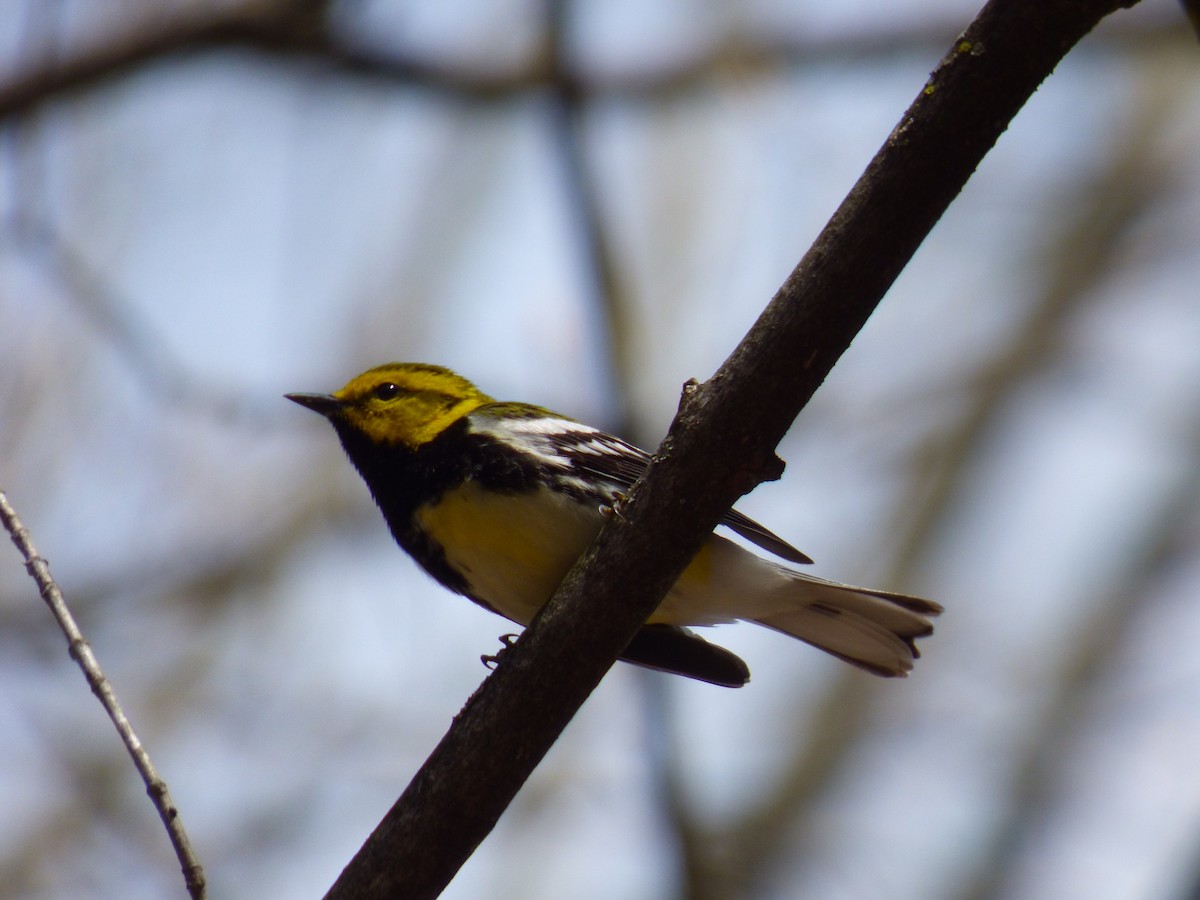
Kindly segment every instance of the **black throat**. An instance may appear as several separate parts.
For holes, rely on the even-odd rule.
[[[366,482],[396,541],[435,579],[451,590],[471,595],[466,579],[448,565],[443,549],[415,524],[414,517],[418,509],[427,504],[434,503],[448,491],[471,479],[490,491],[519,492],[533,489],[538,485],[536,463],[529,456],[489,436],[471,433],[464,418],[452,425],[430,442],[414,450],[400,444],[383,445],[370,441],[359,432],[335,421],[334,426],[348,456]]]

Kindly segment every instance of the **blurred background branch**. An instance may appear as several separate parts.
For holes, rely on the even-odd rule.
[[[0,86],[0,120],[24,113],[47,101],[89,90],[157,62],[198,53],[237,49],[328,64],[345,73],[419,87],[465,100],[510,102],[516,94],[548,88],[561,89],[567,82],[552,38],[545,53],[535,55],[525,67],[506,72],[485,72],[450,66],[433,59],[365,46],[330,27],[331,10],[343,6],[352,17],[354,4],[322,0],[240,0],[196,9],[128,19],[117,36],[37,66]],[[825,39],[775,33],[746,38],[736,35],[724,44],[705,48],[701,54],[667,67],[648,60],[633,71],[588,74],[572,71],[569,81],[574,92],[610,99],[623,98],[662,102],[679,93],[696,91],[718,73],[736,73],[739,78],[763,77],[783,67],[815,67],[837,62],[854,63],[912,53],[936,55],[963,25],[957,14],[938,21],[899,23],[885,29],[866,27]],[[1151,44],[1177,29],[1173,24],[1124,23],[1107,31],[1100,39],[1128,45]]]
[[[520,4],[212,2],[15,3],[0,48],[4,239],[0,248],[0,467],[55,555],[56,570],[164,758],[221,896],[297,896],[327,885],[483,673],[473,661],[493,644],[498,621],[449,601],[404,567],[334,446],[268,399],[288,390],[324,390],[388,356],[449,363],[500,395],[537,401],[654,444],[687,377],[710,372],[821,225],[972,7],[873,8],[865,18],[822,4],[775,6]],[[1178,652],[1196,628],[1194,459],[1197,142],[1196,42],[1175,5],[1146,5],[1103,26],[1035,97],[860,337],[780,451],[792,463],[784,482],[748,497],[747,509],[819,559],[821,573],[930,594],[950,607],[913,680],[885,691],[740,628],[719,635],[754,661],[752,687],[729,697],[617,668],[446,896],[727,897],[1187,896],[1199,831],[1195,664]],[[17,599],[23,575],[0,570],[0,761],[16,780],[1,783],[0,870],[21,896],[159,896],[178,885],[133,812],[138,806],[51,642]],[[1156,549],[1172,520],[1176,548]]]

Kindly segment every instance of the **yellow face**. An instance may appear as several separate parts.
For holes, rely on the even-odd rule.
[[[339,418],[374,442],[384,444],[402,444],[415,449],[431,440],[460,418],[492,399],[477,389],[472,383],[443,367],[409,363],[391,363],[371,369],[356,377],[333,395],[341,404]]]

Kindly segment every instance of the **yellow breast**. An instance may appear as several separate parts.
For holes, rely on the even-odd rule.
[[[564,577],[567,571],[599,531],[603,521],[598,505],[594,507],[579,503],[562,494],[545,488],[519,493],[498,493],[485,490],[470,480],[442,497],[436,504],[423,506],[416,513],[416,522],[442,547],[448,563],[466,577],[473,594],[513,621],[526,625]]]
[[[472,594],[515,623],[527,625],[598,532],[604,521],[599,505],[582,504],[561,493],[542,488],[535,491],[508,494],[486,491],[470,480],[444,495],[436,504],[423,506],[415,513],[418,524],[442,547],[448,563],[464,576]],[[762,560],[728,540],[713,535],[648,621],[685,625],[713,625],[754,614],[764,600],[789,581],[782,569]]]

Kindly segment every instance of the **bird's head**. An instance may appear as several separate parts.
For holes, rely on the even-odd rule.
[[[414,450],[428,443],[461,418],[480,406],[493,401],[470,382],[448,369],[433,365],[413,363],[389,363],[363,372],[333,394],[294,393],[285,395],[289,399],[328,418],[340,433],[355,435],[377,446],[403,446]]]

